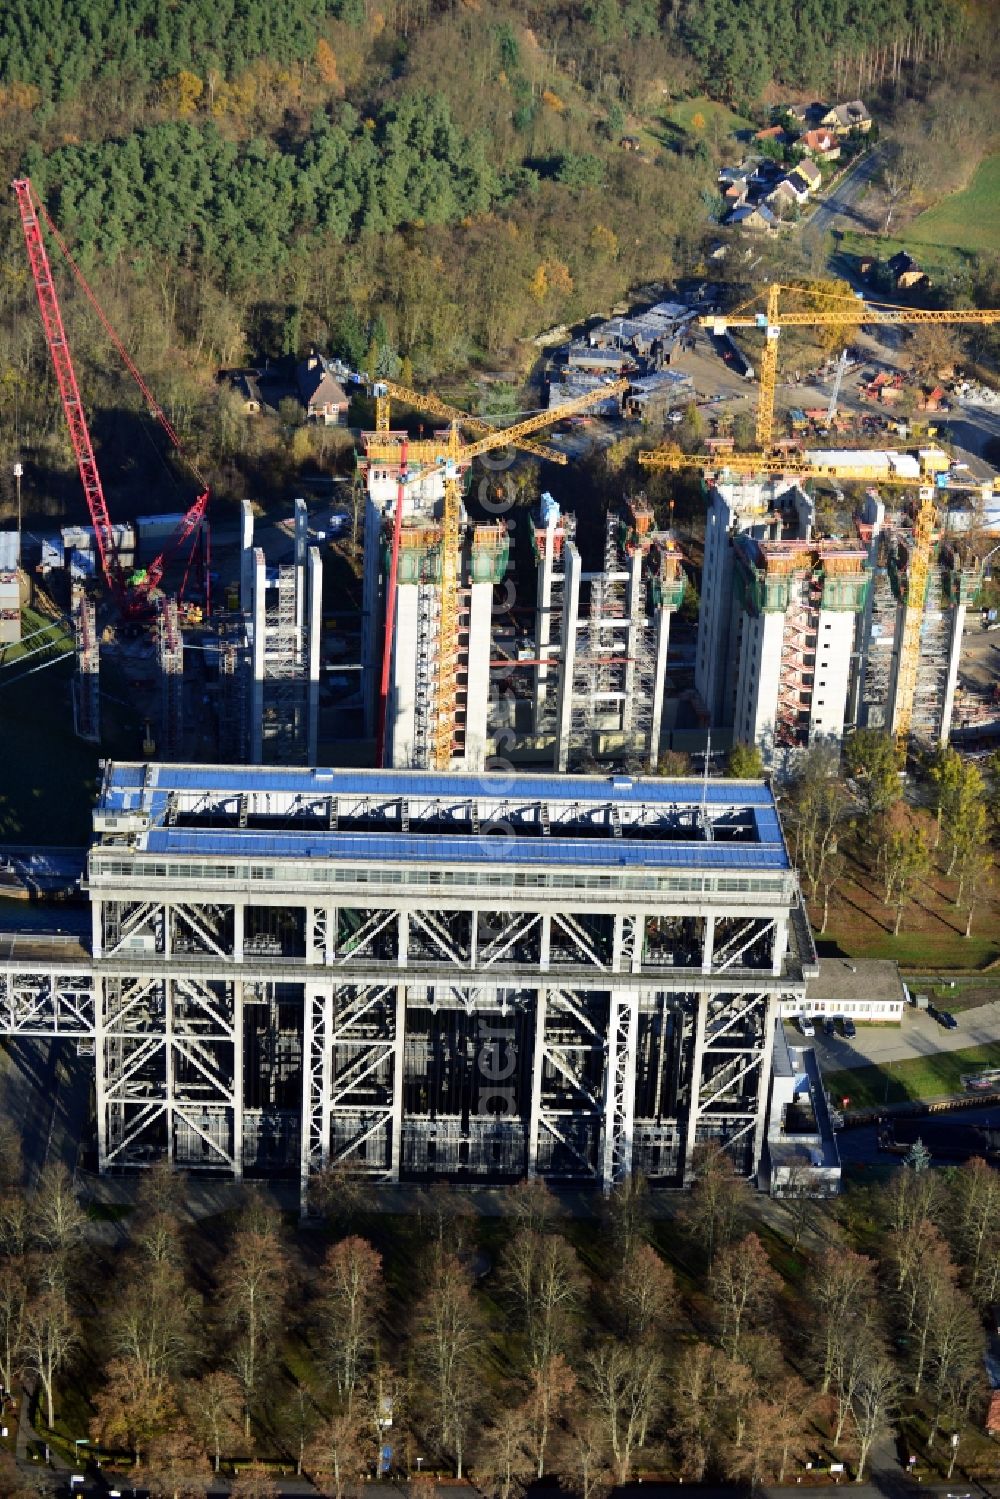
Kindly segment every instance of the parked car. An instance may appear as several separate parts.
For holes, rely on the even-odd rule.
[[[815,1033],[815,1029],[812,1021],[810,1017],[803,1013],[798,1018],[798,1024],[803,1036],[810,1038],[814,1037]]]
[[[835,1035],[836,1029],[835,1022],[833,1017],[827,1017],[824,1021],[824,1032],[827,1036],[831,1036]]]
[[[852,1018],[848,1016],[843,1018],[842,1025],[844,1038],[853,1039],[856,1035],[856,1025]]]
[[[954,1015],[949,1012],[943,1010],[938,1012],[937,1018],[942,1026],[949,1030],[958,1028],[958,1023]]]

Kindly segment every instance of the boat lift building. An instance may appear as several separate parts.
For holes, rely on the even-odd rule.
[[[472,774],[107,763],[85,878],[92,908],[91,951],[0,959],[0,1029],[8,1034],[85,1036],[94,1053],[99,1166],[104,1173],[168,1158],[184,1169],[232,1177],[311,1175],[335,1160],[380,1181],[505,1183],[529,1176],[605,1188],[638,1168],[660,1187],[689,1181],[698,1145],[718,1143],[748,1178],[756,1172],[763,1142],[774,1027],[781,1003],[801,1003],[816,957],[770,789],[759,782]]]

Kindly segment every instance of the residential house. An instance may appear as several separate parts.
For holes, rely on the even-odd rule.
[[[846,136],[853,130],[868,134],[872,126],[872,117],[861,100],[855,100],[833,106],[822,118],[820,124],[832,130],[839,136]]]
[[[258,371],[237,371],[233,378],[232,389],[241,401],[245,414],[258,414],[261,409],[261,396],[258,381]]]
[[[930,287],[931,283],[929,278],[916,261],[906,251],[900,251],[889,259],[886,264],[896,290],[924,289]]]
[[[804,158],[789,174],[789,178],[796,187],[800,181],[804,186],[807,192],[816,192],[822,184],[822,174],[816,163],[808,158]]]
[[[639,138],[634,136],[626,135],[621,138],[620,145],[622,149],[628,152],[638,153],[641,149],[641,142]]]
[[[775,188],[767,195],[766,201],[771,210],[780,218],[789,216],[798,205],[806,200],[807,192],[799,193],[788,178],[779,182]]]
[[[724,221],[727,226],[736,227],[752,232],[771,232],[777,228],[778,222],[773,212],[763,204],[743,204],[731,212]]]
[[[786,105],[781,112],[798,125],[806,129],[812,128],[819,124],[827,110],[826,104],[815,101],[808,104],[794,104]]]
[[[296,385],[301,403],[305,407],[307,420],[329,426],[346,424],[349,401],[346,393],[325,359],[314,351],[296,366]]]
[[[724,205],[728,210],[739,206],[746,201],[748,188],[748,178],[744,178],[735,180],[724,186],[723,195]]]
[[[860,277],[868,279],[875,267],[876,263],[874,258],[870,256],[861,256],[857,263],[857,273]]]
[[[837,136],[827,128],[819,127],[808,131],[799,137],[795,143],[807,156],[823,161],[834,161],[840,158],[841,145]]]
[[[772,142],[776,144],[781,144],[785,136],[785,129],[780,125],[773,125],[757,131],[754,136],[754,140],[758,142]]]

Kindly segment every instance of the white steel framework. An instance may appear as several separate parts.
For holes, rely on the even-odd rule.
[[[605,777],[503,777],[153,765],[107,766],[86,876],[93,910],[92,953],[47,961],[0,960],[0,1027],[9,1032],[93,1036],[100,1169],[138,1168],[165,1154],[186,1168],[237,1176],[299,1173],[305,1191],[310,1175],[336,1160],[377,1180],[505,1182],[532,1175],[606,1188],[638,1168],[662,1186],[686,1181],[697,1144],[716,1140],[748,1177],[756,1171],[763,1136],[771,1040],[780,1002],[800,1002],[816,961],[770,791],[761,783],[642,780]]]

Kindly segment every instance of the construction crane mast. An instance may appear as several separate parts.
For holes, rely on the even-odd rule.
[[[105,314],[97,298],[27,178],[14,180],[13,184],[45,335],[56,377],[99,554],[103,576],[114,599],[126,613],[136,614],[148,607],[151,592],[160,584],[170,559],[202,526],[211,493],[202,476],[183,452],[181,441]],[[42,232],[43,220],[80,286],[151,410],[201,486],[199,495],[182,518],[168,542],[140,576],[126,581],[119,559],[110,515],[89,431]]]
[[[720,335],[734,327],[754,328],[765,333],[765,346],[760,368],[760,386],[756,427],[756,440],[762,453],[769,453],[773,442],[774,416],[779,336],[784,328],[797,327],[892,325],[910,326],[931,324],[988,326],[1000,322],[1000,309],[929,310],[868,302],[859,296],[774,283],[767,288],[765,311],[751,311],[748,303],[730,313],[701,317],[699,323]],[[786,310],[781,306],[781,293],[823,297],[824,306],[818,309]]]
[[[48,256],[42,235],[39,210],[30,180],[25,178],[13,182],[46,340],[56,375],[64,411],[93,528],[103,575],[113,595],[120,600],[124,598],[126,587],[119,559],[109,512],[92,444]]]
[[[461,558],[461,473],[476,457],[503,446],[516,445],[544,427],[623,393],[628,387],[628,380],[617,380],[506,428],[491,430],[472,444],[462,444],[458,434],[458,420],[466,421],[464,414],[453,420],[446,437],[428,440],[394,442],[385,429],[377,430],[368,455],[400,464],[401,474],[394,518],[376,743],[377,764],[383,763],[395,608],[394,596],[402,525],[404,487],[440,472],[443,478],[442,555],[437,674],[437,714],[434,739],[435,767],[446,770],[450,762],[454,738],[457,691],[458,637],[458,598]],[[413,469],[406,469],[411,451],[416,461]]]

